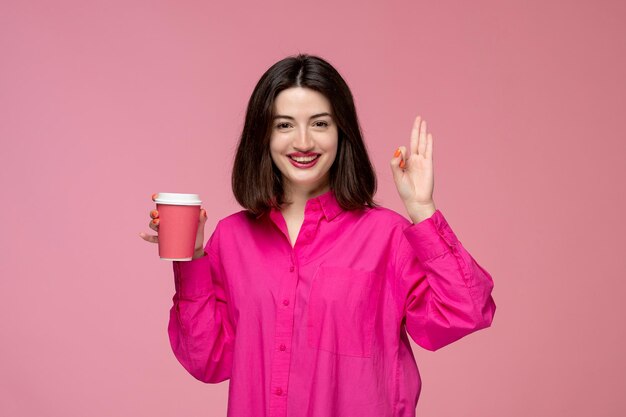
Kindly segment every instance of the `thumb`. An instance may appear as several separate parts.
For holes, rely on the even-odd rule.
[[[399,184],[401,178],[403,174],[403,169],[405,161],[404,160],[404,156],[406,152],[406,146],[401,146],[397,148],[393,158],[391,159],[390,164],[392,171],[393,177],[396,184]],[[401,165],[402,161],[404,163]]]
[[[205,209],[203,208],[201,208],[200,213],[200,221],[201,223],[205,223],[207,219],[207,214]]]

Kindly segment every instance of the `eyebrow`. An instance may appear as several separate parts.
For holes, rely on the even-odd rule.
[[[327,112],[323,112],[323,113],[316,114],[311,116],[309,119],[310,120],[318,117],[327,116],[332,116],[331,114]],[[285,115],[275,115],[272,120],[278,119],[279,118],[283,118],[292,120],[296,120],[293,117]]]

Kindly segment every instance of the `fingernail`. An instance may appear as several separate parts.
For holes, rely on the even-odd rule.
[[[152,210],[150,211],[150,215],[153,219],[154,218],[158,217],[158,211],[156,210]]]
[[[405,161],[403,160],[402,160],[399,165],[400,167],[400,168],[404,169],[405,165]]]
[[[157,199],[158,193],[156,193],[152,194],[152,197],[151,197],[153,201],[155,201],[156,197]]]
[[[400,149],[398,148],[397,148],[394,153],[394,157],[398,157],[401,153]]]
[[[159,219],[157,218],[153,219],[152,222],[153,224],[157,224],[159,221]]]

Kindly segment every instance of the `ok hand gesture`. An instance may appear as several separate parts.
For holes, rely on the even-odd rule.
[[[411,134],[410,145],[410,152],[407,156],[405,146],[398,147],[390,163],[396,187],[413,223],[417,223],[431,216],[436,210],[433,198],[434,179],[432,151],[433,145],[432,135],[426,132],[426,122],[418,115],[415,119]]]

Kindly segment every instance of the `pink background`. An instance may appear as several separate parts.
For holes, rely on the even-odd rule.
[[[1,277],[0,416],[225,416],[228,384],[208,385],[195,380],[179,364],[170,350],[166,329],[174,288],[171,262],[159,261],[156,247],[137,236],[148,231],[152,192],[200,192],[208,212],[207,235],[218,219],[240,209],[230,191],[231,164],[247,101],[259,77],[273,62],[300,51],[320,55],[335,65],[353,90],[367,145],[379,176],[378,202],[406,215],[387,166],[397,145],[408,146],[411,123],[417,113],[424,116],[434,137],[435,201],[471,254],[494,276],[497,311],[493,325],[435,353],[413,346],[424,383],[417,416],[626,416],[625,324],[626,256],[624,211],[626,74],[626,8],[621,1],[481,1],[467,2],[269,2],[79,1],[5,1],[0,4],[0,153]]]

